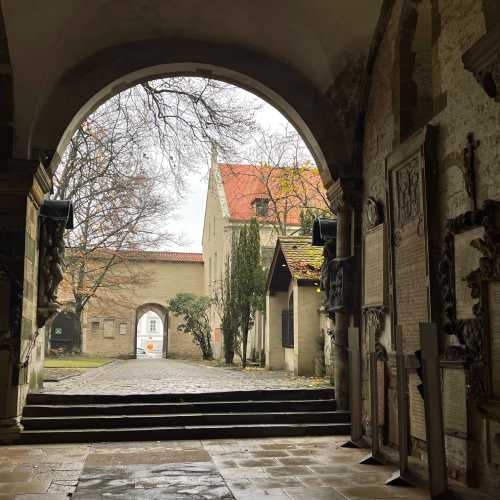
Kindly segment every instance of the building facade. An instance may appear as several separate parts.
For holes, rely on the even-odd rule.
[[[259,222],[262,261],[265,269],[269,269],[278,235],[298,234],[300,230],[300,214],[303,207],[303,197],[299,195],[288,195],[289,206],[284,207],[284,196],[280,194],[279,180],[283,169],[252,165],[228,164],[219,164],[213,154],[210,170],[202,242],[203,248],[205,294],[214,298],[224,280],[226,265],[231,254],[232,240],[237,234],[242,225],[247,224],[254,218]],[[265,321],[263,314],[257,313],[254,326],[249,334],[248,353],[249,359],[259,361],[264,350]],[[216,357],[223,357],[219,310],[214,306],[211,312],[211,329]],[[308,208],[317,208],[321,206],[321,194],[316,190],[321,181],[319,174],[312,169],[308,174],[311,180],[308,194],[313,204]]]
[[[322,306],[322,296],[320,288],[320,271],[323,260],[322,249],[312,246],[310,237],[279,237],[277,242],[266,285],[266,295],[265,364],[268,369],[284,369],[297,376],[324,376],[326,371],[325,365],[331,364],[325,348],[331,341],[322,329],[321,317],[324,313]]]
[[[139,252],[122,252],[120,256],[121,262],[111,268],[110,272],[119,275],[126,273],[141,276],[140,283],[124,286],[117,289],[102,287],[87,304],[81,317],[81,352],[86,355],[95,356],[124,357],[141,357],[143,348],[147,355],[158,357],[201,358],[200,348],[193,342],[191,336],[178,330],[177,326],[182,319],[168,313],[167,302],[178,293],[192,293],[198,296],[203,288],[203,263],[201,254],[192,253],[141,251]],[[71,305],[71,294],[66,291],[64,295],[67,310]]]

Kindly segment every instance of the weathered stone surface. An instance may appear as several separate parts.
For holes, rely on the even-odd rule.
[[[328,380],[303,377],[296,377],[285,371],[246,370],[221,368],[194,362],[171,359],[138,359],[136,360],[117,361],[110,365],[106,365],[80,377],[69,378],[58,382],[45,383],[43,392],[73,394],[87,394],[194,393],[260,389],[295,389],[307,387],[329,387]]]

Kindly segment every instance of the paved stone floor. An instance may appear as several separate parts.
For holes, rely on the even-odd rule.
[[[305,377],[294,377],[283,371],[269,371],[261,369],[231,369],[182,360],[168,359],[136,359],[131,360],[120,360],[88,372],[82,375],[65,379],[58,382],[45,382],[43,392],[99,394],[162,393],[192,393],[262,389],[287,389],[328,386],[326,379],[317,379]]]
[[[330,500],[403,498],[412,500],[428,498],[424,491],[416,488],[390,487],[382,485],[395,469],[392,465],[373,466],[357,464],[367,451],[339,448],[345,437],[309,437],[305,438],[275,438],[244,440],[222,440],[52,445],[8,446],[0,447],[0,500],[62,500],[71,497],[77,500],[122,499],[218,499],[254,500],[265,499]]]

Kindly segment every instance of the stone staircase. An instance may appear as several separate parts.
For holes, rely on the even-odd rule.
[[[38,393],[30,394],[23,413],[22,423],[24,427],[19,444],[115,441],[130,441],[182,439],[243,438],[318,435],[344,435],[350,432],[350,412],[336,410],[336,404],[333,389],[298,389],[294,390],[270,390],[180,394],[86,395]]]

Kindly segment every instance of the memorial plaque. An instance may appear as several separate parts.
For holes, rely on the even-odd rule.
[[[377,306],[385,304],[386,275],[385,236],[384,224],[379,224],[378,226],[366,232],[364,242],[364,299],[363,301],[365,306]]]
[[[488,284],[489,313],[491,361],[490,365],[492,368],[492,391],[494,396],[500,398],[500,316],[500,281],[493,281]]]
[[[443,371],[443,409],[444,431],[448,434],[461,437],[467,437],[468,430],[467,421],[467,407],[466,384],[466,376],[464,368],[445,368]]]
[[[465,279],[469,273],[479,268],[480,251],[471,246],[471,242],[476,239],[484,237],[484,228],[483,226],[455,235],[454,244],[455,253],[454,257],[455,265],[455,282],[456,304],[456,316],[458,320],[465,319],[472,319],[475,317],[472,311],[472,307],[476,301],[472,298],[470,289],[467,285]]]
[[[385,422],[386,393],[385,361],[377,361],[377,368],[378,400],[378,426],[384,426]]]
[[[417,373],[410,373],[408,377],[408,383],[409,389],[408,394],[409,398],[410,418],[410,435],[426,442],[425,410],[424,407],[424,403],[421,395],[416,386],[421,383]]]

